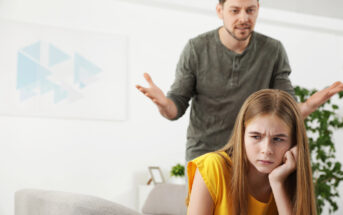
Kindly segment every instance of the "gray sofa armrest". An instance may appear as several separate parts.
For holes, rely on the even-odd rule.
[[[150,193],[147,198],[143,206],[142,210],[143,214],[150,215],[154,214],[165,215],[165,214],[172,215],[183,215],[187,214],[187,209],[185,201],[187,196],[186,187],[185,185],[172,184],[168,184],[164,183],[165,184],[160,184],[155,186]]]
[[[103,199],[96,197],[86,195],[78,194],[56,191],[49,191],[30,189],[25,189],[15,192],[15,215],[140,215],[140,213],[132,210],[113,202]]]

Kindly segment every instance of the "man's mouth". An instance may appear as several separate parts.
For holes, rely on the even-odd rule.
[[[234,28],[241,30],[249,30],[250,28],[250,26],[237,26]]]

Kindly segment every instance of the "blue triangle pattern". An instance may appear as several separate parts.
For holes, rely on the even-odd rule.
[[[80,82],[79,87],[81,88],[85,88],[86,85],[84,83]]]
[[[59,86],[55,86],[54,91],[54,102],[57,103],[61,101],[66,98],[67,98],[68,94],[68,92],[60,87]]]
[[[36,96],[36,93],[34,91],[35,86],[33,85],[31,86],[29,86],[21,89],[20,92],[20,100],[23,101],[35,96]]]
[[[38,65],[37,72],[37,78],[38,80],[42,80],[46,78],[46,76],[48,76],[52,73],[47,69],[45,68],[40,65]]]
[[[39,41],[35,43],[22,49],[23,51],[24,52],[39,62],[40,60],[40,52],[41,42]]]
[[[40,66],[37,64],[32,60],[21,53],[19,51],[18,56],[17,83],[17,89],[20,89],[26,86],[31,85],[36,82],[37,82],[37,70],[38,72]]]
[[[84,88],[85,86],[84,81],[97,74],[101,72],[102,70],[97,66],[80,55],[76,53],[75,52],[74,61],[74,83],[79,84],[80,84],[80,88]]]
[[[49,45],[49,67],[53,66],[69,59],[70,59],[70,56],[61,50],[55,47],[54,45],[50,44]]]
[[[43,94],[51,91],[54,90],[54,89],[56,85],[52,82],[48,80],[44,79],[42,79],[40,83],[40,90],[41,94]]]

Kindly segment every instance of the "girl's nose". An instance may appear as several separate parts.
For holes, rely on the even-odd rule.
[[[261,152],[264,154],[269,155],[273,154],[272,143],[271,139],[266,137],[265,137],[262,144],[262,148]]]

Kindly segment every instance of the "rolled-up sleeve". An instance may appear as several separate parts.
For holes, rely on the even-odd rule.
[[[185,112],[189,105],[189,101],[193,96],[195,92],[195,85],[196,79],[195,75],[197,60],[193,45],[191,39],[186,45],[181,55],[177,66],[175,75],[175,79],[168,93],[167,92],[167,97],[171,99],[175,104],[177,108],[177,116],[173,120],[180,118]]]

